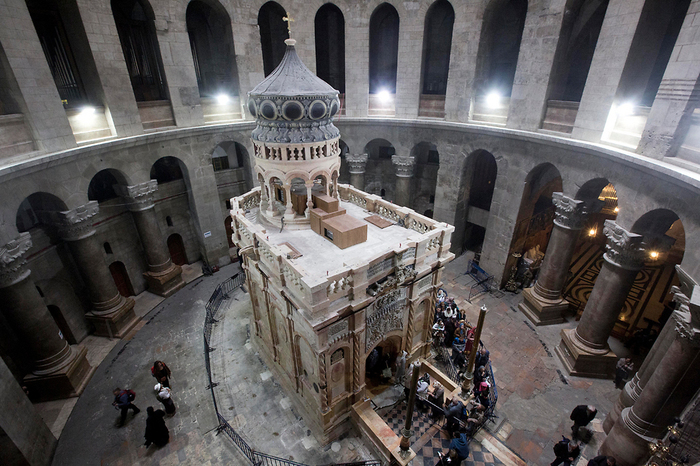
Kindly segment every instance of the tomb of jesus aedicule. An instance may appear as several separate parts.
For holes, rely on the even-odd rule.
[[[376,348],[393,362],[399,351],[407,351],[409,361],[427,356],[436,295],[444,266],[455,257],[450,251],[450,238],[455,227],[428,218],[337,181],[341,165],[339,144],[340,134],[332,120],[341,108],[338,92],[311,72],[301,61],[294,48],[295,41],[288,38],[286,52],[279,66],[249,94],[248,107],[257,124],[251,138],[256,152],[254,172],[260,186],[231,200],[233,239],[240,253],[253,309],[251,340],[318,438],[325,443],[351,428],[352,405],[363,401],[369,393],[366,376],[366,358]]]

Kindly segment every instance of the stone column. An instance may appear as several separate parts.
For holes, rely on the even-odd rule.
[[[87,349],[69,345],[61,333],[30,276],[31,272],[27,266],[24,256],[32,245],[30,234],[26,232],[0,249],[0,309],[11,328],[25,345],[33,363],[32,372],[24,378],[23,383],[28,387],[31,399],[35,401],[43,401],[78,396],[84,389],[95,369],[90,366],[86,358]]]
[[[67,242],[78,269],[86,285],[93,310],[86,314],[86,319],[95,326],[95,335],[122,338],[135,326],[138,321],[133,311],[134,301],[131,297],[125,298],[119,293],[110,271],[104,261],[102,248],[95,235],[96,231],[90,219],[98,213],[99,207],[96,201],[90,201],[89,203],[69,211],[48,213],[51,219],[50,223],[56,226],[62,239]]]
[[[556,217],[554,221],[554,225],[537,281],[534,287],[523,289],[523,301],[518,308],[536,325],[544,325],[561,323],[565,321],[560,313],[568,308],[568,301],[561,296],[565,283],[569,266],[580,232],[583,228],[588,214],[585,202],[567,197],[560,192],[555,192],[553,196],[553,202],[556,207]]]
[[[412,156],[392,155],[392,162],[396,169],[396,181],[394,197],[395,197],[394,201],[397,205],[409,207],[410,205],[411,189],[411,182],[413,174],[413,170],[415,162],[415,158]]]
[[[605,220],[604,232],[608,239],[603,267],[596,281],[579,323],[576,329],[565,329],[561,331],[562,341],[555,350],[565,367],[571,375],[603,378],[612,378],[617,360],[615,353],[608,347],[607,340],[638,272],[642,268],[645,257],[645,251],[642,243],[643,237],[627,231],[611,220]]]
[[[346,154],[345,159],[346,163],[349,165],[350,179],[350,184],[357,189],[363,191],[365,186],[365,172],[368,159],[368,154]]]
[[[284,184],[285,198],[286,210],[285,208],[284,219],[287,220],[294,220],[295,214],[293,207],[291,195],[291,182]]]
[[[157,180],[148,180],[150,181],[133,186],[114,185],[115,192],[127,201],[144,248],[148,270],[143,275],[147,282],[149,291],[164,297],[169,297],[185,285],[181,277],[182,271],[180,266],[172,263],[170,256],[158,224],[158,220],[154,208],[153,193],[158,190]]]
[[[309,181],[305,181],[305,184],[307,196],[306,204],[305,217],[308,218],[310,217],[310,210],[313,209],[313,205],[312,190],[314,184],[313,180],[307,180]]]
[[[673,423],[673,417],[681,415],[696,393],[700,382],[700,287],[696,286],[691,298],[690,312],[678,311],[673,314],[674,332],[674,339],[635,403],[632,407],[624,409],[600,449],[601,454],[614,456],[620,466],[632,466],[644,463],[649,456],[648,443],[663,438],[667,431],[666,427]]]

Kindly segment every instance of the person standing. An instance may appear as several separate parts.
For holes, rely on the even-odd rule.
[[[132,402],[135,398],[135,391],[128,389],[123,391],[118,387],[113,390],[114,398],[112,405],[121,410],[121,417],[117,427],[121,427],[124,425],[127,415],[129,409],[132,409],[135,417],[140,411]]]
[[[171,376],[171,372],[167,365],[163,361],[156,360],[153,365],[151,369],[152,377],[156,378],[157,382],[162,384],[166,387],[170,387],[169,379]]]
[[[161,410],[154,410],[150,405],[147,409],[147,413],[146,428],[144,436],[147,441],[143,444],[148,448],[152,443],[159,447],[166,445],[169,441],[169,432],[164,420],[165,413]]]
[[[464,432],[456,432],[453,434],[453,438],[449,446],[450,449],[453,449],[457,452],[458,460],[455,464],[459,465],[466,459],[468,458],[470,451],[469,446],[469,442]]]
[[[475,358],[475,367],[479,368],[483,366],[484,368],[489,361],[490,355],[490,353],[485,347],[481,346],[478,351]]]
[[[570,466],[580,453],[580,449],[578,445],[564,437],[561,441],[554,445],[553,449],[555,454],[555,460],[551,464],[551,466],[557,466],[562,463],[566,466]]]
[[[176,408],[172,399],[171,389],[168,387],[166,387],[159,383],[155,385],[154,389],[156,392],[156,397],[163,405],[167,414],[171,415],[176,412]]]
[[[616,388],[620,389],[624,388],[624,384],[626,380],[628,380],[634,369],[634,365],[630,357],[625,358],[620,358],[616,366],[616,371],[614,383]]]
[[[590,405],[579,405],[571,412],[570,418],[574,423],[571,429],[572,431],[572,435],[574,439],[578,438],[578,433],[580,428],[589,424],[592,419],[597,415],[597,410],[594,406]]]

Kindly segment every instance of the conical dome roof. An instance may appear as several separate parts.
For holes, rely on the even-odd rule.
[[[248,108],[250,112],[256,119],[258,125],[252,135],[252,139],[263,142],[292,143],[316,142],[325,141],[339,137],[339,132],[332,122],[332,118],[338,113],[340,106],[337,90],[311,72],[298,57],[294,46],[296,41],[288,38],[286,52],[278,67],[249,93]]]

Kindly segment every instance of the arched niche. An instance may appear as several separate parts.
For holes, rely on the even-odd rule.
[[[104,169],[95,174],[92,178],[88,187],[88,199],[102,203],[119,197],[114,189],[114,185],[120,185],[127,186],[129,183],[126,176],[121,171],[114,169]]]
[[[414,174],[411,180],[412,188],[411,202],[408,206],[419,213],[434,209],[438,174],[440,163],[439,153],[436,144],[424,141],[417,144],[412,148],[411,153],[415,161],[415,165]]]
[[[317,10],[314,21],[316,56],[316,74],[338,91],[342,96],[345,92],[345,24],[344,15],[338,7],[331,3],[327,3]]]
[[[389,3],[382,3],[373,12],[370,18],[369,45],[369,94],[378,94],[383,91],[393,95],[396,91],[399,33],[399,15],[395,8]]]
[[[384,139],[378,138],[368,142],[364,148],[364,153],[368,154],[368,161],[366,165],[365,178],[365,191],[370,194],[381,195],[389,199],[393,199],[395,180],[395,171],[390,157],[396,153],[394,146],[388,141]],[[385,193],[382,195],[382,189]]]
[[[15,224],[19,233],[26,232],[42,225],[42,220],[41,216],[43,212],[59,212],[68,210],[66,204],[59,198],[53,194],[42,192],[38,192],[30,195],[22,201],[16,213]]]
[[[289,38],[287,23],[282,19],[288,15],[283,7],[274,1],[271,1],[266,3],[259,9],[258,20],[263,58],[264,73],[267,76],[279,65],[286,50],[285,40]]]

